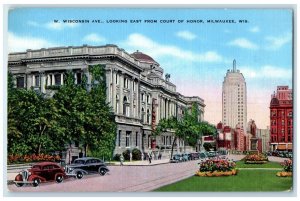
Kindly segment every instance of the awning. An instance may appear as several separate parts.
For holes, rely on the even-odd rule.
[[[286,150],[287,148],[286,149],[286,144],[278,144],[278,145],[277,149],[280,150]]]
[[[293,145],[292,144],[288,144],[288,150],[292,150],[293,149]]]

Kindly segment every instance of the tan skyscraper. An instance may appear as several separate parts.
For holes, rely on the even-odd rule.
[[[236,60],[233,60],[233,69],[231,70],[228,69],[225,77],[224,78],[222,90],[222,120],[224,124],[231,127],[231,128],[235,128],[237,124],[240,124],[245,130],[247,121],[247,92],[245,79],[243,75],[240,71],[236,69]]]

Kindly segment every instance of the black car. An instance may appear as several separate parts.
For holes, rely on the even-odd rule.
[[[109,170],[103,161],[97,158],[87,157],[83,157],[85,158],[80,158],[75,160],[72,164],[66,166],[65,169],[67,175],[70,176],[74,176],[79,179],[80,179],[84,176],[82,175],[91,174],[97,173],[103,176],[108,172],[109,172]]]

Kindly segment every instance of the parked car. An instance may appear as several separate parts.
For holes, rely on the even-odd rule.
[[[187,161],[191,160],[191,156],[190,153],[186,153],[182,154],[182,157],[183,161]]]
[[[198,160],[200,157],[200,153],[196,152],[195,153],[191,153],[191,160]]]
[[[90,174],[97,173],[103,176],[108,172],[109,172],[109,170],[106,165],[103,161],[97,158],[89,157],[84,157],[82,158],[77,159],[71,164],[66,166],[65,169],[67,175],[70,176],[74,176],[78,179],[80,179],[85,175]]]
[[[15,178],[14,182],[16,186],[21,187],[25,184],[32,184],[32,186],[37,187],[41,182],[56,181],[57,183],[61,183],[67,176],[64,170],[61,166],[54,162],[41,162],[33,165],[32,168],[26,170],[22,170]]]
[[[201,160],[202,159],[206,159],[208,157],[206,153],[207,152],[202,152],[199,154]]]
[[[217,153],[214,151],[210,151],[206,153],[208,158],[212,158],[217,156]]]
[[[174,154],[172,158],[170,160],[171,163],[176,163],[184,161],[183,160],[183,158],[181,154]]]

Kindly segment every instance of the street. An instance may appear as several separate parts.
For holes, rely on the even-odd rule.
[[[155,165],[135,165],[113,166],[109,166],[110,172],[106,176],[101,176],[97,174],[93,175],[86,175],[80,180],[73,178],[66,179],[64,182],[59,184],[55,182],[43,183],[36,187],[32,187],[30,184],[23,187],[17,187],[14,185],[8,185],[8,190],[12,192],[144,192],[151,191],[157,188],[192,176],[199,168],[199,160],[180,163],[171,163]],[[229,159],[239,160],[245,156],[241,155],[229,155]],[[285,159],[276,157],[269,157],[270,161],[282,162]]]

